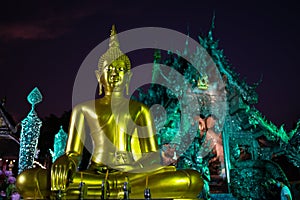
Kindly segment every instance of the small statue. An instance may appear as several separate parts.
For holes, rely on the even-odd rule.
[[[197,86],[198,88],[203,90],[207,90],[209,86],[209,84],[208,86],[209,82],[207,74],[204,74],[203,76],[198,79]]]
[[[105,196],[114,199],[121,198],[124,194],[124,190],[123,186],[128,176],[131,189],[130,198],[144,198],[144,180],[149,178],[150,184],[146,187],[150,189],[152,198],[196,198],[202,188],[203,183],[200,173],[194,170],[189,169],[185,170],[178,170],[173,166],[162,166],[160,163],[160,154],[154,129],[153,120],[150,111],[144,104],[124,97],[124,90],[128,91],[129,82],[132,75],[130,70],[131,66],[129,58],[120,50],[115,28],[113,25],[111,33],[109,47],[105,54],[100,57],[98,65],[98,69],[95,73],[99,83],[99,92],[101,95],[104,89],[104,97],[96,100],[85,102],[74,107],[71,118],[69,133],[65,154],[57,159],[52,166],[51,173],[51,189],[43,184],[49,181],[49,176],[44,177],[35,175],[42,172],[26,171],[18,176],[17,185],[24,198],[29,198],[34,196],[33,191],[38,190],[40,195],[35,198],[44,198],[45,192],[51,190],[53,192],[62,191],[65,198],[78,198],[78,185],[83,180],[88,188],[87,193],[87,198],[101,198],[101,194],[106,195],[105,191],[109,190],[109,196]],[[77,168],[80,162],[83,151],[84,142],[86,135],[86,126],[89,127],[90,133],[94,146],[89,167],[86,171],[78,172]],[[42,184],[34,181],[40,180]],[[103,186],[101,179],[105,181]]]

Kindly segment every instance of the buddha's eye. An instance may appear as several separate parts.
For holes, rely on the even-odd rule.
[[[126,69],[123,67],[119,67],[119,71],[124,71]]]
[[[110,65],[106,67],[106,69],[108,72],[112,70],[113,67]]]

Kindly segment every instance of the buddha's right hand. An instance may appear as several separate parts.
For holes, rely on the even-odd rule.
[[[59,191],[57,190],[65,191],[70,182],[70,181],[72,178],[72,176],[76,170],[76,166],[77,166],[76,162],[73,159],[66,155],[63,155],[56,160],[52,166],[51,171],[51,190],[54,191]]]

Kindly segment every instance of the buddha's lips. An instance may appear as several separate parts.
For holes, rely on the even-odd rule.
[[[110,80],[111,83],[115,83],[120,81],[120,78],[116,77],[112,77]]]

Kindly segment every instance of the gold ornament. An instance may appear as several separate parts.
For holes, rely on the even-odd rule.
[[[198,79],[197,86],[198,88],[203,90],[207,90],[209,86],[209,82],[207,74],[204,74],[203,76]]]

